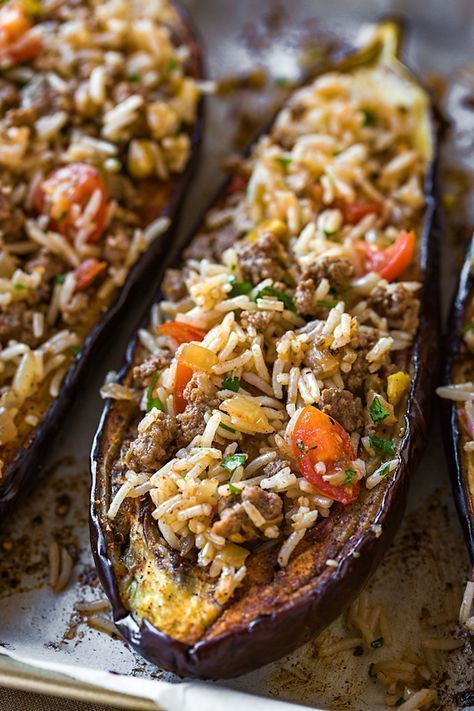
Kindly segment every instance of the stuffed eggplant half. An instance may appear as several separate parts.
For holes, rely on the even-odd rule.
[[[0,314],[0,515],[28,481],[36,480],[42,460],[41,452],[71,400],[72,389],[105,333],[105,327],[119,314],[131,292],[138,289],[145,273],[155,266],[189,176],[198,143],[200,129],[198,80],[201,75],[200,48],[187,20],[171,1],[94,0],[27,2],[12,0],[0,8]]]
[[[182,675],[216,678],[237,676],[292,651],[332,621],[357,594],[393,534],[402,515],[408,481],[425,434],[437,326],[436,253],[433,231],[432,173],[435,144],[430,103],[425,92],[397,59],[398,27],[390,23],[379,26],[371,47],[332,67],[294,92],[208,211],[177,266],[168,270],[148,321],[130,348],[118,381],[104,388],[109,398],[93,448],[92,542],[100,577],[113,604],[116,623],[123,636],[147,658]]]
[[[474,281],[473,277],[474,265],[474,239],[468,251],[462,271],[449,322],[451,332],[449,337],[445,373],[445,385],[437,389],[438,395],[443,398],[443,426],[448,459],[451,470],[453,490],[460,518],[466,537],[471,563],[474,564]],[[467,584],[460,613],[460,622],[474,635],[474,570]]]

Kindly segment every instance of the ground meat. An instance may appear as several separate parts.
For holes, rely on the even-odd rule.
[[[176,436],[177,430],[176,419],[162,412],[159,412],[156,419],[148,429],[138,435],[136,439],[132,441],[124,459],[126,465],[136,471],[156,471],[164,461],[170,457],[170,447]]]
[[[168,268],[165,273],[161,289],[166,299],[175,302],[177,302],[186,297],[188,292],[185,283],[183,270]]]
[[[347,373],[342,373],[345,388],[352,393],[360,395],[364,393],[366,380],[371,376],[369,369],[369,363],[366,358],[368,349],[362,349],[357,353],[357,357],[352,366],[351,370]]]
[[[314,262],[313,265],[304,271],[302,275],[302,281],[310,279],[317,285],[325,277],[329,282],[331,290],[340,293],[347,289],[354,272],[353,266],[349,260],[345,258],[335,257],[321,257]]]
[[[217,230],[210,232],[198,234],[192,241],[190,245],[184,250],[183,257],[185,260],[192,259],[200,260],[205,258],[213,260],[220,259],[222,252],[234,245],[239,236],[239,232],[233,222],[228,222]]]
[[[43,248],[35,255],[28,260],[25,265],[25,270],[30,273],[38,270],[41,272],[44,281],[48,281],[54,277],[60,274],[65,270],[65,266],[62,260],[56,255]]]
[[[162,370],[168,366],[171,361],[173,354],[169,350],[162,348],[158,348],[149,358],[139,365],[133,368],[133,373],[134,383],[137,385],[149,386],[155,373]]]
[[[240,322],[243,327],[246,328],[250,326],[254,327],[257,331],[264,331],[270,323],[275,319],[275,311],[259,311],[251,312],[245,310],[241,312]]]
[[[247,501],[254,505],[265,519],[273,522],[281,516],[283,507],[282,500],[278,494],[264,491],[264,490],[257,486],[247,486],[243,489],[241,497],[243,502]]]
[[[33,334],[32,323],[33,311],[25,301],[16,301],[5,307],[5,311],[0,311],[0,344],[4,346],[11,340],[16,340],[35,348],[43,339],[37,339]]]
[[[238,503],[232,506],[224,508],[220,513],[220,520],[215,522],[212,529],[216,534],[237,542],[241,542],[258,538],[260,534],[258,529],[254,525],[248,516],[242,503]],[[282,499],[276,494],[270,492],[266,492],[259,487],[253,486],[245,486],[241,495],[242,502],[248,502],[254,505],[264,518],[269,522],[273,523],[281,517],[283,508]]]
[[[37,113],[34,107],[28,106],[29,107],[16,108],[8,110],[5,118],[8,125],[16,127],[25,126],[32,128],[35,124],[37,117]]]
[[[284,279],[289,260],[285,250],[281,244],[279,239],[272,232],[266,232],[253,242],[241,242],[236,245],[236,249],[244,280],[250,281],[254,286],[265,279],[269,278],[275,281],[280,281]]]
[[[315,303],[315,292],[316,286],[313,279],[309,278],[308,279],[304,279],[299,282],[295,291],[294,301],[297,311],[302,315],[315,315],[318,309]]]
[[[291,463],[287,460],[282,459],[278,457],[268,463],[263,469],[264,474],[268,477],[273,476],[279,472],[283,469],[287,467],[291,468]]]
[[[344,429],[350,433],[361,430],[364,424],[363,411],[361,399],[348,390],[335,388],[324,388],[321,393],[321,399],[319,405],[321,410],[341,424]]]
[[[419,301],[415,297],[413,292],[408,290],[403,284],[397,284],[389,289],[379,286],[372,292],[368,300],[369,305],[381,316],[386,318],[390,328],[414,333],[418,327]]]
[[[3,234],[4,240],[7,242],[17,241],[21,235],[25,220],[25,218],[21,210],[15,207],[12,202],[10,192],[0,191],[0,230]]]
[[[114,266],[120,266],[124,264],[130,245],[130,240],[124,231],[119,230],[111,234],[106,237],[104,248],[104,259]]]
[[[2,81],[0,84],[0,107],[3,111],[14,106],[18,105],[20,97],[18,92],[12,84]]]
[[[73,295],[69,303],[63,311],[62,316],[63,321],[68,325],[73,326],[78,324],[83,320],[85,313],[84,313],[91,303],[92,294],[83,291]]]
[[[196,435],[201,434],[204,430],[205,426],[204,415],[209,410],[218,408],[219,402],[215,397],[215,388],[212,384],[207,376],[203,374],[195,373],[187,385],[183,394],[187,404],[185,410],[176,417],[179,429],[177,440],[179,447],[184,447],[188,445]]]

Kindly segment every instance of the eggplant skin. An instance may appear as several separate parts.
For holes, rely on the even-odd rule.
[[[152,220],[162,215],[171,219],[169,229],[152,243],[146,252],[142,254],[131,270],[115,301],[89,332],[62,385],[60,394],[50,405],[38,426],[31,431],[27,438],[6,465],[0,476],[0,523],[11,510],[19,496],[25,494],[35,483],[43,471],[45,457],[50,450],[63,419],[74,400],[80,384],[113,330],[114,326],[118,325],[130,302],[139,298],[143,281],[152,280],[160,266],[163,254],[172,240],[175,233],[182,203],[198,163],[203,130],[204,106],[202,98],[198,108],[197,119],[190,134],[191,144],[190,158],[184,171],[168,187],[170,196],[164,209],[159,212],[153,211],[153,194],[150,192]],[[181,20],[182,40],[190,49],[190,62],[191,74],[198,79],[206,78],[205,63],[201,40],[186,10],[177,0],[172,0]]]
[[[455,401],[442,399],[441,406],[442,430],[451,479],[452,488],[460,520],[465,536],[472,566],[474,563],[474,509],[472,504],[474,492],[469,492],[467,476],[463,469],[461,433],[459,427],[457,408]],[[448,385],[454,383],[455,369],[462,359],[461,349],[462,339],[461,333],[466,314],[474,297],[474,279],[472,273],[472,260],[474,256],[474,237],[473,237],[462,268],[457,289],[453,301],[449,321],[450,332],[446,334],[445,346],[444,381]]]
[[[115,622],[122,636],[144,657],[158,666],[183,676],[213,679],[239,676],[284,656],[310,640],[329,624],[356,598],[392,540],[403,516],[410,477],[417,465],[425,444],[432,407],[432,396],[438,373],[439,298],[438,290],[439,234],[435,195],[436,160],[428,166],[425,186],[426,208],[420,240],[421,318],[412,353],[414,374],[405,417],[405,429],[400,448],[400,464],[395,477],[385,479],[371,491],[364,490],[357,501],[347,506],[335,505],[330,516],[321,525],[310,530],[302,543],[304,547],[285,569],[274,574],[274,547],[263,547],[253,557],[253,564],[231,603],[196,642],[186,643],[163,633],[144,618],[140,621],[125,606],[120,596],[119,577],[124,565],[121,559],[121,538],[107,517],[111,473],[136,405],[126,401],[109,401],[104,409],[91,454],[92,493],[91,498],[91,543],[100,580],[112,604]],[[138,342],[136,337],[129,346],[119,380],[126,385],[131,382],[131,370]],[[429,121],[435,157],[438,128],[430,111]],[[327,558],[337,559],[337,569],[326,565]],[[340,62],[331,68],[341,68]]]

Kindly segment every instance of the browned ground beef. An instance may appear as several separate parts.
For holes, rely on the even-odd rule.
[[[92,295],[90,291],[83,291],[75,294],[71,299],[67,306],[62,310],[62,319],[66,325],[73,326],[78,324],[82,321],[84,313],[91,303]]]
[[[203,259],[220,260],[223,251],[234,245],[239,236],[239,232],[233,222],[229,222],[215,231],[198,234],[192,241],[190,245],[183,251],[183,260],[194,259]]]
[[[250,281],[254,286],[265,279],[270,278],[275,281],[280,281],[284,280],[286,269],[289,262],[288,256],[279,239],[272,232],[266,232],[252,242],[241,242],[236,245],[237,254],[244,280]]]
[[[181,269],[176,269],[168,268],[165,273],[161,289],[165,298],[170,301],[177,302],[186,297],[187,293],[183,270]]]
[[[297,311],[302,315],[315,315],[319,309],[316,305],[315,300],[315,292],[316,286],[313,279],[309,278],[310,279],[303,279],[299,282],[295,291],[294,301]]]
[[[364,423],[362,403],[360,398],[354,395],[346,389],[331,388],[322,389],[320,404],[319,402],[320,409],[328,415],[334,418],[344,429],[350,433],[361,429]]]
[[[283,469],[287,467],[291,468],[291,463],[287,460],[282,459],[278,457],[267,463],[263,469],[264,474],[268,477],[270,477],[276,474]]]
[[[347,289],[354,272],[353,266],[348,259],[340,257],[320,257],[303,273],[302,278],[312,278],[317,284],[325,277],[328,281],[332,290],[338,293],[342,292]]]
[[[25,301],[17,301],[8,305],[5,310],[0,311],[0,345],[6,346],[9,340],[17,340],[26,344],[32,347],[36,347],[44,338],[38,339],[33,335],[32,323],[33,311]]]
[[[236,542],[258,538],[260,534],[258,530],[251,521],[246,512],[241,502],[234,505],[223,509],[220,514],[220,520],[215,522],[212,529],[214,533],[225,537]],[[283,504],[279,495],[270,492],[266,492],[259,487],[247,486],[243,490],[241,496],[242,502],[249,502],[254,505],[265,519],[269,522],[276,522],[282,515]]]
[[[123,230],[119,230],[113,234],[107,236],[105,240],[104,251],[104,257],[111,265],[118,266],[122,264],[125,256],[130,248],[130,239]]]
[[[177,432],[177,425],[175,419],[160,411],[156,420],[146,431],[139,434],[136,439],[132,441],[128,450],[124,458],[125,464],[136,471],[156,471],[164,461],[170,457],[170,446],[174,440]]]
[[[242,326],[245,328],[252,325],[257,331],[262,331],[275,319],[275,312],[271,311],[261,311],[251,312],[246,310],[241,312],[241,316],[240,321]]]
[[[0,230],[3,234],[3,237],[6,242],[12,242],[16,241],[23,236],[22,231],[25,222],[25,218],[21,210],[13,205],[10,193],[6,189],[0,190]]]
[[[38,270],[41,272],[44,281],[48,281],[57,275],[61,274],[65,268],[64,262],[57,256],[43,248],[41,248],[39,252],[33,257],[29,259],[25,265],[25,270],[30,273]]]
[[[369,371],[369,363],[366,358],[366,355],[369,349],[362,349],[357,353],[357,358],[352,365],[351,371],[342,375],[345,387],[350,392],[360,395],[364,393],[366,379],[370,377],[371,375]]]
[[[156,372],[160,371],[167,367],[171,361],[173,354],[168,349],[162,348],[158,348],[149,358],[139,365],[134,367],[133,372],[134,384],[147,386],[151,384],[151,381]]]
[[[393,289],[388,290],[381,286],[379,286],[373,291],[368,300],[369,305],[381,316],[386,318],[390,328],[414,333],[418,325],[419,301],[415,298],[413,292],[409,291],[403,284],[396,284]]]
[[[177,442],[179,447],[184,447],[188,445],[196,435],[200,434],[204,431],[205,425],[204,415],[209,410],[215,409],[219,407],[219,402],[215,397],[215,389],[201,373],[195,373],[187,385],[183,394],[187,404],[185,410],[176,416],[177,423],[179,428]]]

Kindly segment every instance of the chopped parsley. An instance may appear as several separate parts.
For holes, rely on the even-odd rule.
[[[21,284],[18,283],[14,285],[14,290],[19,291],[27,290],[28,288],[28,286]]]
[[[361,111],[363,115],[364,119],[363,124],[364,127],[371,127],[376,125],[377,123],[377,119],[375,114],[372,110],[367,108],[363,108]]]
[[[379,397],[375,396],[372,401],[370,408],[370,415],[372,420],[376,423],[381,422],[389,415],[389,411],[384,407]]]
[[[156,386],[160,373],[160,371],[156,371],[153,376],[152,380],[147,392],[146,401],[146,413],[150,412],[153,408],[157,408],[159,410],[164,411],[164,407],[159,397],[153,397],[153,392]]]
[[[371,642],[370,646],[375,649],[380,648],[384,646],[384,639],[383,637],[379,637]]]
[[[297,460],[301,460],[307,453],[318,448],[318,444],[307,448],[302,440],[297,440],[296,445],[298,450],[303,453],[301,455],[297,457]]]
[[[242,295],[248,294],[253,288],[251,282],[238,282],[235,276],[230,276],[228,281],[229,281],[231,285],[231,289],[229,293],[229,297],[231,298]]]
[[[69,350],[73,355],[77,355],[80,351],[81,350],[79,346],[75,345],[71,345],[69,348]]]
[[[316,303],[317,306],[322,308],[326,308],[330,309],[336,307],[338,302],[335,300],[318,300]]]
[[[277,86],[285,88],[291,85],[292,81],[290,78],[286,77],[276,77],[274,81]]]
[[[284,168],[287,168],[292,162],[292,158],[288,156],[280,155],[282,156],[276,156],[274,160]]]
[[[68,210],[64,210],[60,215],[58,218],[58,222],[63,222],[61,221],[65,220],[69,213],[69,211]]]
[[[235,429],[221,422],[219,426],[225,430],[232,433],[235,433],[236,431]]]
[[[228,486],[229,490],[232,495],[239,495],[241,492],[240,488],[229,482]]]
[[[474,331],[474,323],[470,324],[468,324],[464,326],[461,330],[461,335],[465,336],[464,335],[472,331]]]
[[[127,79],[129,83],[135,83],[140,81],[140,76],[138,73],[135,73],[128,75]]]
[[[221,461],[220,466],[227,470],[229,473],[233,473],[237,468],[244,465],[247,458],[247,454],[242,454],[238,453],[240,454],[228,455]]]
[[[353,481],[353,480],[356,475],[356,471],[352,470],[353,469],[349,469],[345,471],[345,478],[343,486],[344,485],[350,485]]]
[[[383,478],[388,474],[390,469],[390,465],[388,463],[383,465],[382,465],[377,472],[381,478]]]
[[[291,311],[296,312],[296,308],[292,298],[287,294],[271,286],[266,286],[258,292],[255,298],[255,301],[266,296],[274,296],[279,300],[283,302],[287,309]]]
[[[240,387],[240,379],[236,376],[234,377],[226,376],[222,382],[221,386],[223,390],[229,390],[234,392],[238,392]]]
[[[178,66],[178,62],[176,58],[172,57],[171,59],[170,57],[167,67],[167,71],[170,72],[174,71]]]
[[[377,437],[376,435],[369,435],[369,441],[371,448],[379,452],[383,453],[387,455],[394,455],[395,449],[393,442],[389,440]]]
[[[323,229],[323,232],[326,237],[331,237],[335,235],[337,231],[338,230],[329,230]]]
[[[58,285],[63,284],[66,278],[64,274],[59,274],[54,277],[54,283]]]

